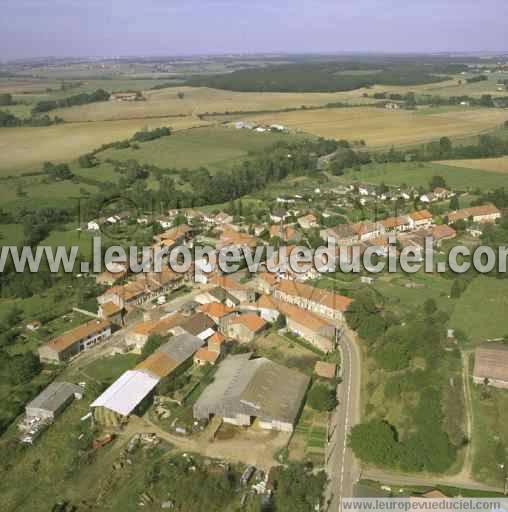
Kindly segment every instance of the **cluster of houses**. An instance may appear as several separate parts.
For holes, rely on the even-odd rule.
[[[287,132],[289,131],[287,127],[283,125],[279,124],[273,124],[267,125],[261,124],[261,125],[253,122],[243,121],[238,121],[234,123],[234,127],[239,130],[244,129],[251,130],[260,133],[271,132],[269,131],[276,132]]]

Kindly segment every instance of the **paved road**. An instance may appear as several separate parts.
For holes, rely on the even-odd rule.
[[[351,427],[358,423],[360,419],[361,353],[355,337],[351,331],[345,330],[340,341],[342,381],[337,388],[337,396],[339,403],[330,420],[329,435],[329,442],[327,448],[327,470],[329,478],[329,484],[326,494],[326,499],[330,504],[328,510],[332,512],[340,510],[340,497],[352,497],[355,484],[360,477],[360,467],[347,445],[347,440]]]

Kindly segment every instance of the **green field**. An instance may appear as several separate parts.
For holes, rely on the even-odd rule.
[[[450,321],[450,326],[466,332],[471,341],[475,343],[482,342],[489,338],[496,338],[505,336],[508,332],[508,281],[504,279],[498,279],[484,276],[480,276],[474,279],[460,298],[455,308]]]
[[[23,226],[19,224],[2,224],[0,227],[0,246],[19,245],[24,239]]]
[[[101,383],[111,383],[126,371],[133,368],[140,358],[135,354],[117,354],[112,356],[103,358],[95,361],[82,370],[87,376]]]
[[[496,462],[502,450],[501,446],[505,448],[508,444],[508,394],[506,390],[499,390],[492,387],[486,389],[481,385],[472,385],[473,415],[474,413],[473,430],[474,441],[473,450],[473,475],[477,480],[494,485],[503,486],[505,479],[505,472],[500,469]]]
[[[77,208],[78,204],[78,198],[88,194],[97,192],[98,188],[92,185],[67,180],[63,181],[53,181],[44,177],[31,177],[3,181],[0,190],[0,204],[4,210],[16,212],[23,207],[32,208],[36,205],[39,208],[50,207],[60,207]]]
[[[362,167],[360,171],[349,171],[343,176],[336,179],[340,182],[355,182],[377,184],[384,183],[388,185],[404,185],[415,187],[428,187],[433,176],[438,175],[443,177],[449,187],[458,190],[475,189],[488,190],[503,187],[508,188],[508,174],[448,166],[430,162],[421,163],[410,162],[406,163],[393,163],[381,164],[373,163]]]
[[[173,134],[172,136],[141,144],[139,149],[110,149],[99,154],[100,158],[104,160],[108,158],[123,161],[131,159],[165,168],[195,168],[201,166],[206,166],[213,170],[217,170],[230,166],[246,157],[249,152],[258,152],[281,140],[290,140],[294,138],[290,135],[270,133],[257,133],[247,130],[237,130],[233,128],[211,127],[193,129]]]

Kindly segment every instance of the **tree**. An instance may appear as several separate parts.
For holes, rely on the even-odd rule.
[[[430,298],[428,298],[424,303],[424,311],[426,315],[426,316],[430,316],[434,314],[437,310],[437,305],[434,299]]]
[[[182,100],[183,98],[184,100],[185,94],[185,93],[181,91],[180,90],[177,94],[178,99]]]
[[[276,491],[274,494],[274,509],[278,512],[307,512],[310,510],[317,510],[320,504],[325,484],[327,479],[324,471],[314,472],[307,469],[303,463],[290,462],[287,466],[281,466],[275,467],[271,473]]]
[[[281,314],[279,314],[279,315],[274,325],[275,325],[276,329],[282,329],[286,327],[287,323],[287,321],[285,315]]]
[[[314,409],[318,411],[332,411],[337,405],[336,390],[326,385],[317,383],[316,382],[311,389],[308,396],[308,402],[310,406]]]
[[[458,196],[456,195],[455,195],[450,199],[449,208],[450,210],[455,211],[460,209],[460,205]]]
[[[78,162],[81,168],[91,168],[95,166],[96,162],[92,154],[86,154],[79,157]]]
[[[395,466],[399,458],[399,452],[395,429],[387,422],[379,420],[373,420],[366,423],[362,423],[354,427],[351,431],[349,438],[349,444],[356,456],[364,462],[379,465]]]
[[[163,344],[165,340],[162,336],[156,335],[151,335],[143,347],[140,356],[140,360],[143,360],[153,353]]]
[[[433,176],[431,180],[430,185],[431,190],[433,190],[436,188],[446,188],[446,183],[445,179],[441,176]]]
[[[13,105],[13,101],[12,96],[10,93],[2,93],[4,94],[0,94],[0,106],[8,106]]]

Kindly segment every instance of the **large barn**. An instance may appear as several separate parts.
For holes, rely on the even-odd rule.
[[[292,432],[303,404],[306,392],[310,382],[310,378],[294,370],[283,367],[265,358],[253,359],[251,353],[227,357],[221,364],[212,383],[207,387],[194,405],[193,411],[195,419],[208,419],[213,415],[221,416],[225,422],[241,426],[250,426],[256,418],[261,428]]]

